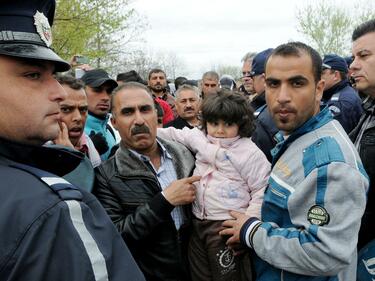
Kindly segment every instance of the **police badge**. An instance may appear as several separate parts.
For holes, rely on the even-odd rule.
[[[42,13],[38,11],[37,11],[34,16],[34,24],[36,27],[37,32],[42,40],[47,46],[48,47],[50,47],[52,43],[52,35],[51,28],[48,21],[47,17]]]

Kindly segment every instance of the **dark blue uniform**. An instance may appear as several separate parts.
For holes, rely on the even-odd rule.
[[[321,101],[321,105],[328,106],[334,118],[339,121],[342,126],[348,134],[352,131],[357,124],[363,112],[362,106],[362,102],[358,94],[350,85],[347,79],[345,79],[335,85],[328,90],[324,91],[323,96]]]
[[[0,209],[0,280],[125,280],[144,280],[143,276],[122,239],[102,207],[95,197],[89,193],[81,191],[60,177],[76,167],[82,159],[80,153],[71,153],[50,147],[38,147],[22,145],[0,139],[0,196],[1,200]]]

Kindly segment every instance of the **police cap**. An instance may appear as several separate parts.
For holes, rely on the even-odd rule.
[[[250,76],[254,76],[263,74],[265,71],[265,64],[268,58],[271,54],[273,50],[274,49],[270,48],[260,52],[253,58],[252,65],[252,70]]]
[[[52,27],[55,10],[55,0],[6,0],[1,2],[0,15],[0,54],[8,56],[33,59],[50,61],[55,63],[56,71],[65,71],[69,69],[70,65],[56,54],[50,47],[52,40],[51,25]]]

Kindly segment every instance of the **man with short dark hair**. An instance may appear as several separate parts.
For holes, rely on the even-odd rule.
[[[0,18],[0,112],[0,199],[0,280],[16,280],[20,281],[43,280],[95,281],[100,280],[117,281],[124,280],[124,276],[130,280],[142,281],[144,278],[114,226],[94,196],[78,188],[74,182],[69,182],[62,177],[79,167],[83,157],[82,153],[72,150],[59,148],[55,146],[43,146],[45,142],[57,137],[59,130],[60,110],[59,103],[65,100],[66,93],[54,77],[56,72],[67,71],[70,66],[51,49],[51,30],[55,9],[55,0],[12,1],[1,1]]]
[[[227,243],[233,247],[239,247],[238,243],[254,250],[254,263],[258,281],[280,280],[310,280],[341,281],[356,280],[357,254],[357,241],[361,218],[365,209],[366,193],[369,184],[358,154],[342,127],[337,125],[328,108],[320,109],[320,100],[323,94],[324,82],[321,78],[322,61],[319,53],[310,47],[300,42],[290,42],[276,48],[267,60],[265,72],[266,90],[266,98],[270,113],[281,132],[278,136],[279,142],[273,151],[272,169],[268,186],[265,193],[262,208],[261,218],[249,217],[237,212],[230,212],[235,219],[226,221],[223,225],[229,228],[222,231],[221,235],[231,235]]]
[[[359,269],[359,276],[365,276],[364,279],[359,278],[358,280],[368,280],[373,279],[373,273],[370,266],[372,261],[375,256],[375,248],[374,244],[375,234],[375,164],[374,160],[375,158],[375,18],[358,26],[354,31],[352,35],[352,52],[354,59],[350,67],[355,84],[355,88],[367,96],[364,105],[364,112],[359,121],[355,129],[351,132],[350,136],[360,154],[364,167],[370,178],[370,187],[367,198],[367,203],[365,213],[362,219],[358,242],[358,249],[362,250],[360,254],[361,262],[359,263],[362,269]]]
[[[178,117],[172,121],[166,124],[164,127],[174,127],[178,129],[181,129],[185,127],[193,128],[199,125],[198,112],[199,114],[200,100],[199,91],[197,87],[192,86],[183,84],[185,85],[180,86],[176,92],[176,109]]]
[[[80,81],[69,75],[58,75],[56,78],[65,91],[67,96],[64,100],[60,102],[61,119],[59,136],[53,140],[54,143],[71,147],[85,154],[90,160],[94,168],[101,164],[100,156],[88,135],[84,133],[84,130],[87,117],[88,107],[87,97],[84,88],[84,84]]]
[[[347,78],[348,68],[345,59],[335,54],[324,55],[322,67],[322,79],[325,80],[325,85],[321,105],[325,105],[328,106],[334,118],[339,121],[347,133],[350,133],[355,126],[356,126],[363,111],[362,106],[362,102],[357,93],[350,85]]]
[[[118,86],[117,82],[111,78],[105,70],[101,69],[96,69],[85,72],[81,79],[84,83],[88,102],[88,116],[84,131],[92,140],[103,161],[109,157],[111,149],[116,143],[116,138],[113,130],[108,123],[110,116],[109,112],[110,110],[110,96],[114,88]]]
[[[121,136],[120,146],[114,156],[97,168],[94,193],[102,204],[128,245],[135,259],[148,280],[158,281],[167,280],[175,281],[180,280],[190,280],[187,265],[187,246],[190,230],[191,209],[189,204],[195,199],[195,189],[192,183],[199,180],[197,176],[189,177],[194,167],[194,158],[188,150],[180,144],[156,137],[157,123],[157,116],[152,95],[147,87],[135,82],[129,82],[117,88],[114,92],[112,98],[112,124],[119,132]]]
[[[220,89],[219,86],[219,76],[217,72],[213,71],[208,71],[203,74],[201,84],[201,98],[203,99],[207,96],[213,93],[215,93]]]
[[[163,70],[155,68],[156,69],[152,69],[149,73],[148,80],[148,85],[152,93],[155,98],[160,99],[168,103],[169,106],[173,114],[174,119],[177,115],[175,107],[175,100],[173,96],[167,91],[167,79],[166,74]],[[165,112],[167,111],[163,105],[163,107],[165,115],[169,115],[169,112]]]

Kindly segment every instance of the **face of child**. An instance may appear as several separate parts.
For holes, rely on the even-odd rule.
[[[218,120],[220,121],[211,122],[207,122],[207,134],[210,136],[217,138],[233,138],[237,136],[238,136],[239,127],[237,124],[233,123],[229,123],[222,120]]]

